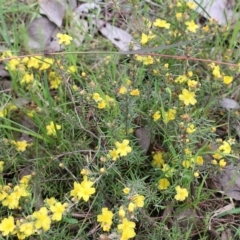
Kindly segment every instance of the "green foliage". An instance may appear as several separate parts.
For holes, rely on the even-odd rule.
[[[16,16],[21,12],[26,19],[30,19],[36,9],[36,5],[22,6],[18,9],[14,3],[11,12],[8,4],[4,4],[0,11],[0,39],[10,48],[2,53],[1,60],[10,74],[12,92],[1,90],[0,103],[0,215],[4,218],[0,223],[0,233],[12,240],[17,235],[19,239],[37,239],[99,239],[129,239],[135,236],[139,239],[208,239],[210,233],[207,231],[209,216],[214,209],[208,207],[214,192],[208,186],[207,181],[212,178],[228,164],[235,163],[238,153],[239,143],[235,142],[236,134],[232,124],[239,120],[239,112],[220,108],[217,99],[231,96],[238,85],[237,76],[240,66],[236,61],[239,53],[233,49],[237,37],[234,29],[228,49],[223,43],[221,35],[225,29],[210,21],[205,27],[195,24],[196,13],[189,9],[184,2],[180,7],[173,2],[164,6],[163,16],[156,16],[152,22],[146,18],[144,22],[144,30],[134,32],[135,39],[142,43],[143,52],[126,55],[106,50],[92,53],[68,53],[75,48],[73,40],[66,35],[59,35],[59,41],[69,44],[64,52],[55,55],[41,56],[37,55],[25,56],[11,40],[7,26],[12,23],[14,43],[20,43],[25,36],[17,34],[22,27],[18,22],[7,18],[8,14]],[[179,224],[180,219],[187,216],[180,214],[186,210],[195,216],[195,220],[184,225]],[[136,129],[146,128],[147,134],[136,138]],[[141,149],[139,142],[150,140],[151,144],[147,149]],[[91,48],[91,38],[83,44],[85,49]],[[216,60],[219,51],[223,62],[228,61],[229,65]],[[163,46],[176,43],[173,48]],[[144,11],[144,16],[149,18],[148,13]],[[131,4],[139,4],[137,0]],[[239,213],[233,211],[229,214]]]

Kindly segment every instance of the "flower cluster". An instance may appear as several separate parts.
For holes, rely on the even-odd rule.
[[[26,175],[28,176],[24,176],[20,181],[20,184],[13,187],[13,188],[8,185],[0,185],[0,200],[2,205],[8,207],[8,209],[16,209],[20,207],[19,204],[21,198],[25,198],[29,196],[30,194],[28,188],[28,184],[31,178],[31,175]]]
[[[223,141],[220,139],[221,144],[212,156],[213,158],[212,163],[215,165],[219,165],[220,169],[221,169],[226,166],[227,163],[224,157],[228,154],[230,154],[232,151],[231,145],[235,144],[229,140],[227,141]],[[211,147],[210,148],[211,150]]]
[[[47,72],[50,85],[50,89],[58,89],[58,88],[62,81],[58,74],[50,68],[54,65],[55,61],[53,59],[45,57],[39,56],[37,56],[25,57],[21,59],[16,57],[11,54],[14,58],[7,61],[6,62],[6,70],[11,71],[13,75],[14,74],[19,74],[17,75],[21,77],[18,77],[20,85],[23,86],[28,90],[32,91],[37,90],[42,87],[42,84],[39,80],[39,75],[41,76],[41,71]],[[1,55],[3,56],[1,57],[6,56],[5,52]]]
[[[114,161],[115,161],[120,157],[125,156],[132,151],[132,149],[129,145],[129,140],[125,139],[121,142],[117,142],[119,141],[115,142],[115,144],[116,148],[114,148],[110,150],[109,149],[108,157]]]
[[[209,65],[209,66],[212,70],[212,75],[213,75],[215,79],[221,79],[224,84],[228,85],[232,83],[233,82],[233,78],[232,76],[228,76],[221,72],[220,66],[215,64],[216,63],[212,63],[210,64]]]
[[[66,209],[67,204],[63,204],[52,198],[51,200],[47,199],[48,200],[45,200],[47,207],[42,207],[37,211],[33,212],[33,214],[21,219],[15,222],[13,216],[8,216],[10,217],[2,219],[0,225],[0,232],[1,230],[3,236],[13,235],[17,235],[18,239],[24,239],[32,235],[37,234],[42,230],[45,232],[49,230],[51,225],[52,221],[60,221],[62,218],[63,213],[67,210]]]
[[[178,185],[175,189],[176,190],[176,194],[174,198],[178,201],[184,201],[188,196],[188,192],[186,188],[182,188]]]
[[[108,95],[104,95],[100,96],[100,94],[95,92],[94,94],[93,92],[92,98],[98,105],[96,106],[100,109],[108,108],[112,106],[115,106],[115,100],[109,96]]]
[[[68,204],[59,202],[55,198],[51,197],[44,200],[44,205],[40,209],[25,217],[17,220],[15,220],[13,216],[10,216],[2,219],[0,223],[0,230],[3,236],[13,235],[17,235],[18,239],[24,239],[34,234],[38,234],[42,231],[47,232],[50,228],[52,222],[56,222],[61,221],[68,205]],[[20,203],[21,198],[32,197],[28,189],[29,183],[31,179],[32,175],[26,175],[20,180],[19,185],[14,186],[13,188],[8,185],[0,186],[0,200],[3,206],[13,209],[21,208],[19,203]],[[83,180],[80,184],[74,181],[74,188],[69,194],[74,197],[73,201],[82,199],[86,202],[88,201],[91,195],[95,193],[95,188],[91,187],[94,183],[88,180],[86,175]],[[103,215],[107,215],[105,211],[103,211]],[[3,162],[1,160],[1,166],[3,166]],[[108,217],[108,224],[110,220]]]
[[[117,228],[120,235],[120,239],[123,240],[127,240],[134,237],[136,234],[134,229],[136,225],[135,224],[134,222],[129,220],[129,218],[133,218],[133,215],[136,210],[143,207],[144,203],[145,197],[142,195],[137,194],[131,195],[131,189],[129,188],[124,188],[123,191],[128,197],[130,201],[127,206],[120,206],[119,209],[117,217],[116,214],[115,217],[118,218],[118,223]],[[101,223],[101,227],[105,232],[109,232],[113,223],[113,219],[114,215],[112,211],[105,207],[106,208],[102,208],[102,213],[97,216],[97,222]]]
[[[155,112],[152,116],[153,120],[156,121],[157,121],[163,117],[163,121],[166,125],[169,121],[175,120],[177,111],[175,110],[177,109],[169,109],[168,111],[164,111],[161,115],[161,112],[159,110]]]
[[[74,197],[75,200],[79,200],[83,199],[86,203],[89,200],[90,196],[94,194],[96,190],[93,186],[94,182],[90,181],[89,181],[87,176],[84,176],[84,178],[82,182],[81,183],[75,182],[74,183],[74,189],[72,190],[71,191],[70,195]]]
[[[58,42],[61,46],[61,44],[69,45],[73,39],[72,37],[66,34],[59,33],[57,34]]]
[[[150,56],[146,56],[136,55],[136,60],[143,63],[145,65],[150,65],[154,63],[154,61],[153,57],[149,55]]]
[[[27,147],[31,146],[32,145],[25,140],[17,141],[13,140],[12,139],[11,144],[15,146],[15,147],[18,152],[22,152],[26,151]]]
[[[52,136],[50,135],[55,136],[57,135],[57,131],[55,130],[59,130],[61,129],[61,125],[55,124],[54,123],[52,120],[46,127],[47,135]]]

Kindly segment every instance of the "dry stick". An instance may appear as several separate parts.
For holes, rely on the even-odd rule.
[[[239,67],[239,64],[232,63],[219,61],[215,60],[198,58],[187,56],[172,55],[162,54],[158,54],[147,52],[139,53],[141,52],[133,53],[136,51],[118,52],[102,52],[98,51],[100,52],[66,52],[50,53],[46,55],[53,55],[72,54],[111,54],[130,55],[138,55],[143,56],[141,55],[153,56],[157,56],[165,58],[170,58],[180,60],[190,60],[194,61],[203,62],[215,63],[219,65],[227,65],[232,66]],[[18,58],[31,57],[42,56],[45,54],[35,54],[37,55],[32,54],[30,55],[23,55],[9,58],[1,59],[0,58],[0,62],[7,60],[9,60]]]
[[[12,90],[10,89],[4,89],[6,90],[1,90],[0,93],[9,92]]]
[[[157,56],[165,58],[171,58],[179,60],[189,60],[203,62],[215,63],[221,65],[227,65],[232,66],[239,67],[239,64],[230,63],[208,59],[197,58],[188,56],[182,56],[174,55],[160,54],[150,53],[153,52],[169,49],[180,46],[189,44],[190,43],[194,43],[197,41],[205,40],[206,39],[213,36],[214,35],[209,35],[209,36],[198,39],[191,40],[187,42],[183,42],[162,46],[150,48],[141,49],[130,51],[110,52],[101,51],[83,52],[63,52],[47,53],[47,55],[54,55],[75,54],[108,54],[129,55],[144,55]],[[18,58],[42,56],[46,54],[43,53],[33,54],[17,56],[3,59],[0,59],[0,62],[7,60],[15,59]]]

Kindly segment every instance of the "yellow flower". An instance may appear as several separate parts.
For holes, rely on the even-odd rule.
[[[112,159],[114,161],[115,161],[119,158],[119,154],[118,154],[116,149],[114,148],[111,150],[109,150],[108,157]]]
[[[94,194],[96,190],[92,187],[94,183],[94,182],[88,180],[87,176],[84,176],[84,180],[80,184],[76,182],[74,182],[74,189],[72,190],[71,191],[70,195],[74,197],[77,197],[78,200],[81,200],[83,198],[84,201],[87,202],[92,194]]]
[[[34,78],[33,74],[25,73],[23,77],[20,81],[20,84],[26,84],[24,83],[28,84],[33,82]]]
[[[2,161],[0,161],[0,173],[4,172],[3,171],[3,168],[4,162]]]
[[[155,167],[161,168],[159,167],[163,166],[164,162],[164,161],[162,152],[159,151],[157,152],[153,155],[153,160],[152,165]]]
[[[166,190],[170,185],[170,183],[168,179],[167,178],[163,178],[159,180],[158,183],[158,189],[161,190]]]
[[[36,219],[35,225],[36,229],[40,229],[41,227],[44,231],[48,231],[50,228],[51,223],[51,219],[49,218],[47,208],[45,207],[41,207],[40,210],[33,213],[33,217]]]
[[[188,128],[187,126],[186,132],[190,134],[196,131],[196,129],[194,125],[195,124],[188,124]]]
[[[177,193],[174,198],[178,201],[184,201],[188,196],[188,192],[186,188],[182,188],[178,185],[175,189]]]
[[[19,198],[20,198],[17,193],[13,192],[5,198],[2,202],[3,207],[4,206],[6,206],[10,209],[15,209],[19,207]]]
[[[220,67],[218,66],[214,66],[212,73],[214,77],[215,76],[217,78],[221,78]]]
[[[76,92],[80,89],[79,88],[78,86],[74,84],[73,86],[72,84],[72,90]]]
[[[41,63],[42,63],[41,67],[38,69],[41,71],[45,70],[51,67],[52,64],[53,66],[54,60],[50,58],[43,58]]]
[[[227,163],[224,159],[221,159],[219,162],[219,166],[221,167],[225,167]]]
[[[50,89],[58,89],[59,85],[61,84],[61,82],[60,78],[56,77],[56,78],[50,81]]]
[[[196,30],[200,27],[196,24],[195,23],[192,19],[191,21],[186,21],[185,24],[187,26],[187,30],[191,32],[196,33]]]
[[[102,208],[102,214],[97,216],[97,222],[100,222],[101,224],[101,226],[103,230],[104,231],[108,232],[110,229],[112,224],[113,212],[108,210],[108,208]]]
[[[136,195],[133,197],[133,201],[136,207],[137,206],[138,208],[142,208],[144,205],[144,203],[145,197],[141,195],[136,194],[138,195]]]
[[[118,230],[121,234],[121,236],[120,240],[127,240],[131,238],[135,237],[136,234],[134,230],[135,226],[136,226],[134,222],[130,221],[126,218],[123,218],[122,221],[122,223],[118,225]]]
[[[26,188],[28,186],[26,185],[22,184],[20,185],[16,185],[14,188],[14,192],[13,192],[9,195],[13,194],[16,198],[20,199],[20,197],[25,197],[29,195],[29,194]]]
[[[176,110],[174,109],[169,109],[165,116],[164,121],[166,124],[170,121],[175,119],[176,115]]]
[[[95,102],[99,102],[103,100],[102,99],[98,93],[93,93],[92,97]]]
[[[144,56],[139,55],[135,55],[137,61],[143,61],[144,57]]]
[[[27,65],[28,68],[33,68],[38,69],[40,66],[40,60],[35,57],[30,57],[30,58]]]
[[[196,4],[195,3],[191,1],[192,2],[188,2],[187,5],[189,8],[193,10],[194,8],[195,10]]]
[[[50,124],[46,126],[47,134],[47,135],[52,136],[50,135],[56,136],[57,133],[56,130],[60,130],[61,128],[61,126],[57,124],[53,124],[55,123],[52,121],[49,123]]]
[[[24,236],[24,238],[31,236],[34,232],[35,228],[34,230],[34,223],[32,222],[24,222],[26,223],[22,223],[19,228],[20,233]]]
[[[229,154],[231,151],[231,146],[227,141],[223,141],[222,145],[220,147],[219,145],[219,149],[218,147],[219,151],[221,151],[226,154]]]
[[[229,84],[233,81],[233,77],[229,76],[224,76],[223,81],[224,83],[228,85]]]
[[[70,43],[73,39],[72,37],[66,34],[57,33],[59,34],[57,34],[58,42],[60,45],[64,43],[65,45],[69,45]]]
[[[154,121],[156,121],[160,119],[161,118],[161,114],[160,111],[156,111],[153,115],[152,117]]]
[[[0,58],[1,59],[9,58],[13,57],[13,56],[10,50],[8,50],[3,52],[2,53],[2,54]]]
[[[191,88],[197,88],[195,87],[199,84],[198,83],[197,81],[191,80],[189,79],[187,82],[188,87]]]
[[[124,194],[129,194],[129,193],[131,189],[127,187],[123,189]]]
[[[1,231],[3,236],[6,236],[10,234],[11,233],[13,233],[15,227],[14,222],[14,218],[11,216],[7,217],[9,218],[3,218],[0,224],[0,231]]]
[[[28,184],[32,177],[32,175],[26,175],[22,177],[20,181],[20,184],[27,185],[28,185]]]
[[[185,150],[184,148],[184,153],[188,155],[191,155],[192,153],[190,149],[186,148]]]
[[[156,19],[154,23],[152,24],[157,27],[169,29],[170,28],[170,24],[169,22],[168,24],[166,20]]]
[[[15,145],[17,151],[22,152],[26,151],[26,149],[29,145],[26,140],[21,140],[23,141],[15,141],[11,142]]]
[[[204,161],[203,157],[201,156],[197,156],[196,163],[198,165],[203,165]]]
[[[179,21],[183,18],[183,14],[181,12],[177,12],[175,16],[176,16],[177,20]]]
[[[132,96],[139,96],[140,94],[139,90],[137,89],[135,89],[131,91],[130,94]]]
[[[0,118],[3,117],[5,117],[7,114],[7,109],[5,108],[1,108],[0,111]]]
[[[188,71],[187,74],[188,77],[192,77],[193,76],[193,72],[192,71]]]
[[[167,164],[163,164],[162,171],[163,171],[165,176],[168,177],[172,177],[173,173],[174,173],[174,169],[172,168]]]
[[[179,99],[184,102],[184,103],[187,107],[189,104],[195,105],[197,101],[196,101],[195,97],[195,93],[193,92],[188,91],[187,89],[183,89],[182,92],[183,93],[179,95]]]
[[[236,139],[232,138],[230,138],[226,141],[231,145],[234,145],[236,143]]]
[[[107,104],[105,100],[101,100],[98,104],[98,108],[101,109],[107,108],[106,107]]]
[[[179,76],[175,79],[176,84],[177,83],[181,83],[179,84],[184,83],[188,80],[188,77],[185,75],[181,75]]]
[[[43,201],[46,202],[49,207],[55,205],[57,202],[57,200],[53,197],[49,198],[48,198]]]
[[[20,64],[20,59],[11,59],[8,63],[6,67],[4,68],[10,71],[16,71],[17,66]]]
[[[85,168],[83,168],[80,173],[81,175],[86,176],[91,174],[91,171],[89,169]]]
[[[117,149],[117,153],[121,156],[125,156],[132,151],[132,149],[129,145],[128,147],[129,143],[129,140],[124,139],[122,143],[118,142],[115,142],[115,145]]]
[[[210,29],[208,25],[207,25],[203,27],[202,26],[202,30],[205,32],[209,32]]]
[[[7,197],[9,192],[11,189],[10,187],[6,185],[4,186],[5,185],[0,185],[0,201],[2,201]]]
[[[30,59],[28,58],[30,57],[25,57],[21,59],[21,63],[26,64],[27,64]]]
[[[199,177],[199,172],[197,171],[195,172],[194,173],[194,177],[197,178]]]
[[[50,209],[53,214],[52,216],[52,220],[59,221],[61,221],[63,213],[64,213],[66,205],[65,207],[65,204],[60,204],[62,203],[59,202],[55,203],[56,204],[50,206]]]
[[[76,67],[72,65],[72,66],[69,67],[68,70],[69,73],[75,73],[76,71]]]
[[[222,158],[222,155],[218,153],[212,155],[214,159],[217,159],[218,160]]]
[[[127,88],[123,86],[121,86],[119,90],[119,94],[122,94],[123,95],[127,93]]]
[[[148,65],[153,64],[154,61],[152,57],[150,56],[145,57],[143,59],[143,63],[144,65]]]
[[[134,211],[135,207],[136,207],[134,203],[130,202],[128,206],[128,211],[132,213]]]
[[[142,45],[144,45],[150,41],[151,39],[155,38],[155,35],[150,35],[152,34],[147,35],[143,33],[142,32],[141,40],[142,41],[140,41]]]
[[[187,169],[191,166],[191,162],[188,160],[184,160],[182,163],[183,167]]]
[[[60,78],[57,74],[56,72],[50,72],[48,76],[48,79],[50,83],[50,89],[57,89],[61,83],[61,79]]]
[[[217,161],[214,159],[213,161],[212,159],[212,164],[215,165],[217,165]]]
[[[122,205],[119,209],[119,213],[118,214],[120,218],[124,218],[126,214],[123,208],[123,207]]]
[[[164,66],[165,69],[168,69],[169,65],[168,63],[165,63]]]

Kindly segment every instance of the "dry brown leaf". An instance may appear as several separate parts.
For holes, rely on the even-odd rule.
[[[220,184],[222,189],[218,189],[221,190],[228,196],[236,200],[240,200],[240,176],[239,172],[240,168],[240,164],[239,162],[237,166],[235,166],[232,164],[229,165],[225,167],[224,168],[222,171],[217,174],[217,178]]]
[[[6,77],[10,76],[8,72],[5,70],[5,67],[2,63],[0,66],[0,77]]]
[[[196,4],[195,10],[206,18],[211,18],[215,20],[221,25],[225,25],[229,23],[234,24],[239,17],[238,13],[234,11],[235,4],[233,0],[196,0],[194,1],[190,0],[186,0],[189,2],[195,2]]]
[[[117,27],[113,26],[112,25],[101,20],[97,21],[97,26],[102,35],[106,37],[109,40],[118,48],[122,51],[127,51],[131,49],[131,50],[135,50],[140,49],[140,48],[139,44],[135,44],[131,35],[125,31]],[[132,48],[131,46],[132,44]]]
[[[44,49],[50,44],[52,35],[54,31],[57,27],[54,23],[51,22],[48,18],[44,17],[39,17],[41,18],[37,18],[31,22],[28,28],[28,47],[31,49]]]
[[[61,27],[65,12],[65,9],[67,4],[66,0],[38,0],[40,8],[40,14],[43,14],[47,16],[49,20],[56,24],[59,27]]]
[[[61,50],[62,50],[64,45],[60,45],[58,41],[57,34],[62,32],[60,30],[59,28],[56,28],[53,32],[51,36],[51,38],[49,43],[45,48],[46,52],[57,52]]]
[[[77,6],[77,0],[67,0],[69,7],[70,10],[72,10],[76,8]]]
[[[240,109],[240,105],[234,100],[229,98],[223,98],[220,102],[220,106],[227,109]]]
[[[140,147],[144,152],[145,153],[147,153],[148,150],[150,145],[151,139],[150,135],[150,131],[145,128],[146,127],[142,127],[138,129],[135,132],[136,136],[138,140],[138,143]]]

